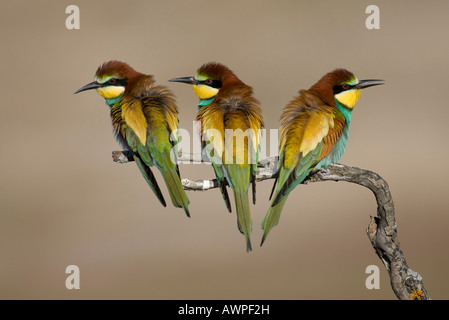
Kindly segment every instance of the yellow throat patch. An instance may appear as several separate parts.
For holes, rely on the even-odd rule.
[[[200,100],[204,100],[209,99],[217,95],[219,89],[215,88],[205,85],[200,84],[198,85],[192,85],[193,90],[195,94],[199,97]]]
[[[359,89],[353,89],[345,91],[344,91],[336,95],[335,94],[335,99],[341,104],[345,106],[350,109],[353,109],[359,98],[361,90]]]
[[[96,88],[97,91],[103,98],[108,99],[114,99],[120,96],[125,90],[125,88],[121,86],[108,86],[106,87]]]

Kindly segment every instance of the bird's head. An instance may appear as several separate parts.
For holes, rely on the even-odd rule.
[[[222,88],[229,86],[234,83],[238,83],[243,84],[233,72],[229,68],[222,64],[215,62],[208,62],[199,68],[194,77],[183,77],[170,79],[169,82],[178,82],[191,84],[194,92],[201,101],[209,101],[214,99]]]
[[[104,98],[109,105],[112,105],[122,97],[131,79],[135,77],[138,73],[126,63],[118,61],[110,61],[102,64],[97,70],[94,78],[95,80],[76,91],[75,94],[84,91],[94,89]]]
[[[372,79],[362,80],[358,80],[354,74],[345,69],[337,69],[325,75],[315,84],[309,90],[316,92],[327,104],[334,105],[336,101],[345,108],[352,110],[357,102],[359,98],[361,90],[373,86],[384,84],[382,80]]]

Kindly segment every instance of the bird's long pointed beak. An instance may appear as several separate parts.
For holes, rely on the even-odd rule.
[[[193,85],[198,83],[198,81],[193,77],[181,77],[179,78],[174,78],[169,80],[169,82],[179,82]]]
[[[364,80],[360,80],[358,84],[354,87],[357,89],[363,89],[374,86],[378,85],[382,85],[384,84],[384,80],[374,79],[368,79]]]
[[[95,81],[93,82],[92,82],[84,86],[75,92],[74,94],[76,94],[80,92],[93,89],[97,89],[97,88],[101,87],[101,84],[100,84]]]

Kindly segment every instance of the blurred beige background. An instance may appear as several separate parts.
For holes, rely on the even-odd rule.
[[[107,105],[94,91],[73,96],[74,91],[92,80],[96,69],[102,62],[112,59],[124,60],[139,71],[153,74],[158,82],[174,90],[180,107],[180,126],[192,132],[197,100],[188,86],[166,82],[172,77],[192,75],[201,64],[214,59],[226,64],[253,88],[262,105],[267,128],[277,128],[282,107],[302,88],[308,88],[325,73],[337,67],[346,67],[360,78],[382,78],[387,84],[364,91],[353,115],[348,148],[340,162],[377,172],[388,181],[395,201],[399,239],[409,266],[423,276],[425,285],[432,299],[449,299],[448,171],[445,166],[449,156],[447,119],[449,2],[444,0],[425,4],[421,1],[197,1],[22,1],[2,0],[0,5],[1,73],[0,243],[0,299],[390,299],[395,299],[387,273],[371,246],[365,232],[370,216],[377,214],[374,196],[366,188],[346,183],[320,183],[296,188],[286,205],[280,223],[272,232],[263,247],[258,246],[262,234],[260,224],[266,212],[272,181],[258,183],[258,204],[252,207],[254,252],[246,253],[243,236],[237,231],[235,215],[227,213],[219,191],[189,192],[191,219],[186,218],[182,210],[160,205],[133,163],[122,165],[111,162],[111,151],[120,149],[113,138]],[[81,15],[81,30],[67,30],[65,8],[71,4],[79,5]],[[213,177],[212,169],[205,165],[181,165],[183,177],[204,178]],[[67,290],[65,268],[72,264],[79,266],[81,273],[81,290]],[[380,267],[381,290],[365,289],[366,267],[374,264]],[[365,9],[371,3],[380,7],[380,30],[367,30]]]

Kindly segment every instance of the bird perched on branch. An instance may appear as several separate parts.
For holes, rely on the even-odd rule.
[[[190,216],[188,207],[189,201],[181,183],[179,171],[176,161],[176,145],[178,141],[177,130],[178,120],[177,116],[178,111],[173,94],[165,87],[156,85],[152,76],[143,74],[136,71],[127,64],[119,61],[110,61],[103,64],[98,68],[94,77],[95,81],[87,84],[74,93],[95,89],[105,100],[110,109],[114,133],[118,141],[126,148],[131,150],[133,157],[146,181],[164,207],[166,203],[155,177],[149,167],[157,166],[167,186],[173,205],[184,209],[186,214]]]
[[[251,183],[253,203],[255,203],[255,179],[257,167],[260,130],[263,126],[262,112],[258,102],[253,96],[252,88],[244,83],[227,67],[219,63],[209,62],[199,68],[194,77],[173,78],[169,81],[191,84],[195,93],[199,99],[197,120],[201,122],[201,134],[206,152],[212,163],[226,207],[231,213],[231,207],[227,190],[227,185],[233,189],[237,214],[237,222],[240,232],[244,234],[246,240],[247,252],[251,250],[250,234],[252,227],[248,194]]]
[[[337,162],[344,153],[348,138],[348,133],[352,112],[362,89],[381,84],[383,80],[358,80],[350,71],[343,69],[337,69],[324,76],[308,90],[301,90],[299,96],[290,102],[285,108],[281,116],[279,159],[276,177],[270,198],[273,199],[262,224],[264,231],[261,244],[262,245],[271,229],[278,224],[281,212],[291,191],[307,177],[310,173]]]

